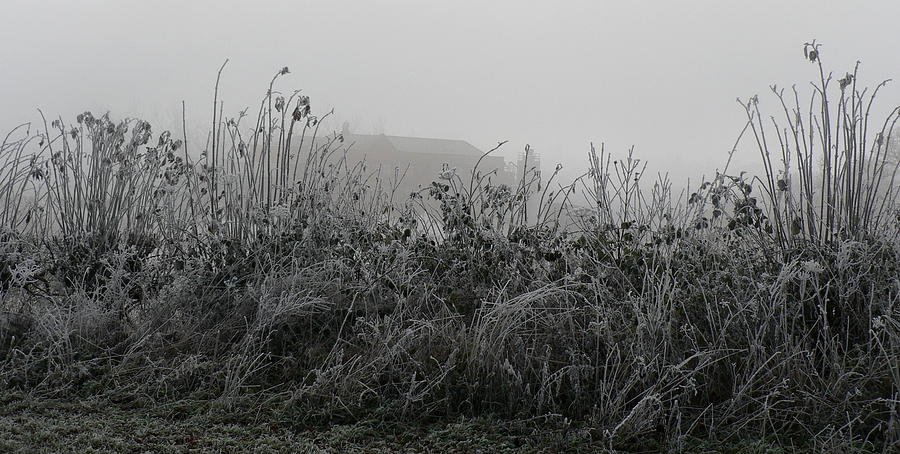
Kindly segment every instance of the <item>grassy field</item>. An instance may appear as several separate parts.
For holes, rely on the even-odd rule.
[[[644,181],[645,164],[631,152],[619,157],[592,146],[585,175],[566,185],[536,169],[522,169],[518,185],[493,184],[491,171],[460,176],[448,170],[414,194],[394,194],[378,173],[348,159],[341,135],[318,133],[319,121],[305,95],[279,96],[273,88],[286,67],[275,74],[255,118],[214,116],[204,148],[140,122],[82,113],[72,125],[60,119],[17,128],[0,145],[0,150],[0,353],[0,448],[24,452],[319,452],[599,452],[603,450],[695,452],[896,452],[900,438],[900,209],[895,125],[900,107],[876,122],[869,114],[877,91],[856,87],[856,71],[837,80],[823,70],[818,47],[808,44],[804,54],[821,76],[808,94],[774,91],[770,104],[755,96],[741,103],[748,120],[741,139],[757,146],[766,172],[757,177],[725,168],[680,198],[666,180]]]
[[[0,410],[0,448],[5,452],[40,453],[245,453],[575,453],[658,452],[662,447],[657,436],[612,447],[592,428],[553,416],[516,420],[481,417],[429,423],[394,423],[377,420],[364,420],[353,423],[313,427],[296,427],[291,421],[265,420],[243,420],[228,416],[215,416],[196,402],[177,402],[162,406],[137,407],[112,403],[103,399],[74,401],[58,400],[33,400],[23,395],[6,395]],[[815,452],[809,446],[790,439],[734,440],[723,444],[687,437],[674,451],[690,454],[695,453],[773,454],[793,452]],[[847,446],[851,451],[868,452],[863,446]]]

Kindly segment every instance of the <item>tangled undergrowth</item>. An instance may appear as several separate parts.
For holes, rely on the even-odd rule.
[[[877,134],[857,134],[869,116],[852,74],[840,80],[840,100],[827,99],[829,75],[812,97],[842,119],[820,136],[807,134],[806,118],[783,107],[789,126],[778,131],[784,169],[773,169],[757,97],[744,105],[767,168],[762,179],[728,175],[727,169],[681,201],[664,180],[642,190],[643,164],[631,155],[615,161],[603,150],[590,152],[590,171],[567,187],[524,174],[517,187],[493,183],[491,172],[443,176],[401,204],[364,162],[353,162],[339,135],[319,137],[308,97],[282,97],[271,87],[286,69],[275,75],[249,133],[238,118],[214,118],[209,143],[195,162],[183,141],[164,131],[153,145],[150,125],[82,114],[74,127],[57,120],[34,135],[26,125],[3,140],[0,192],[5,204],[0,241],[0,389],[44,397],[105,397],[116,402],[205,402],[207,411],[309,424],[364,421],[440,421],[459,416],[552,417],[579,423],[594,441],[617,449],[649,442],[677,448],[688,440],[803,439],[817,450],[895,450],[900,435],[900,249],[896,167],[889,158],[895,110]],[[817,45],[805,55],[822,68]],[[526,215],[531,200],[539,200],[538,212]]]

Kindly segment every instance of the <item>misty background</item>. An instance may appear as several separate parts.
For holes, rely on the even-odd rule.
[[[884,79],[900,76],[896,47],[900,32],[900,1],[855,2],[851,9],[838,2],[608,1],[531,2],[513,1],[270,1],[248,2],[198,1],[6,1],[0,38],[0,131],[40,118],[36,109],[71,123],[79,111],[110,112],[113,118],[138,117],[152,122],[156,133],[169,128],[180,137],[182,101],[186,103],[189,134],[204,137],[209,127],[216,71],[227,57],[219,92],[229,118],[248,106],[252,117],[274,74],[285,65],[292,71],[276,85],[285,94],[299,88],[311,99],[314,114],[336,111],[324,127],[339,132],[345,120],[356,133],[460,139],[486,151],[505,139],[510,141],[498,153],[512,162],[528,142],[540,154],[545,172],[562,163],[564,180],[584,172],[590,143],[603,144],[616,156],[623,156],[633,144],[637,157],[650,161],[650,172],[668,172],[677,184],[721,169],[747,118],[735,99],[759,94],[764,113],[779,114],[768,86],[798,84],[804,91],[817,75],[815,66],[803,59],[802,43],[815,39],[822,44],[823,63],[839,77],[861,60],[861,84],[873,86]],[[731,166],[732,171],[755,167],[758,155],[754,144],[745,141]],[[898,103],[897,86],[889,85],[881,93],[879,115]]]

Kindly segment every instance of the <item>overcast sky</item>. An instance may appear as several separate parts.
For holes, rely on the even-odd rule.
[[[546,169],[561,161],[570,176],[582,170],[590,142],[605,142],[609,150],[621,156],[630,145],[657,170],[668,169],[678,178],[697,177],[722,165],[745,119],[734,98],[760,94],[763,108],[776,108],[767,88],[770,84],[807,86],[816,73],[813,65],[803,60],[802,44],[814,38],[823,43],[824,63],[841,76],[861,59],[863,83],[900,76],[900,1],[597,1],[278,1],[99,1],[3,0],[0,39],[0,130],[37,118],[36,109],[71,120],[79,110],[110,111],[114,117],[140,116],[163,128],[180,128],[181,101],[187,102],[189,129],[207,130],[216,71],[225,58],[230,59],[219,88],[228,113],[257,104],[274,72],[286,65],[292,71],[278,86],[284,91],[303,89],[319,113],[335,108],[335,129],[346,119],[356,132],[464,139],[485,150],[506,139],[505,156],[515,156],[527,142],[542,154]],[[898,104],[900,91],[895,86],[885,90],[881,101],[885,107]],[[753,149],[745,146],[737,163],[753,162]]]

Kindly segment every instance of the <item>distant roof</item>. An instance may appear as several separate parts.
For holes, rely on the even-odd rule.
[[[463,140],[440,139],[392,136],[384,136],[397,150],[402,152],[443,154],[465,156],[479,156],[484,153],[469,143]]]
[[[484,152],[463,140],[410,137],[383,135],[367,135],[351,133],[345,127],[343,134],[345,141],[352,144],[361,149],[370,149],[374,148],[383,149],[388,148],[399,152],[412,153],[440,154],[471,157],[480,157]]]

